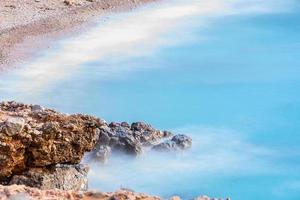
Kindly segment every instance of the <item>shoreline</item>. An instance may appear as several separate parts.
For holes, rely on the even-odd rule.
[[[159,0],[119,0],[93,1],[81,0],[81,5],[67,5],[61,0],[50,1],[50,0],[33,1],[25,0],[23,4],[27,3],[27,6],[21,5],[17,1],[11,0],[0,1],[0,9],[3,11],[0,17],[5,23],[0,24],[0,42],[1,46],[0,53],[0,73],[22,64],[27,60],[33,57],[42,49],[48,49],[51,42],[63,37],[67,37],[85,30],[93,24],[93,20],[111,12],[118,12],[133,9],[151,2],[156,2]]]

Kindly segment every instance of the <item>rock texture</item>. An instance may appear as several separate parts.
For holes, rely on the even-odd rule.
[[[32,105],[27,105],[14,102],[4,102],[0,104],[0,180],[9,177],[13,174],[21,174],[30,168],[39,167],[45,167],[55,165],[60,163],[77,164],[80,162],[85,152],[92,150],[99,137],[99,128],[105,123],[97,118],[80,114],[72,115],[68,115],[62,114],[50,109],[45,109],[41,107]]]
[[[177,135],[173,136],[172,132],[165,131],[161,131],[154,128],[150,125],[143,122],[135,122],[130,125],[126,122],[119,123],[117,122],[113,122],[109,124],[103,125],[100,129],[99,139],[95,147],[91,156],[92,157],[98,160],[106,161],[111,153],[111,152],[124,152],[131,155],[137,156],[142,153],[144,147],[153,147],[154,150],[167,150],[171,151],[176,150],[183,150],[191,147],[192,143],[192,139],[184,135]],[[170,142],[170,147],[168,146]]]
[[[43,199],[60,200],[160,200],[161,198],[159,197],[135,192],[131,190],[126,189],[122,189],[118,191],[114,192],[81,192],[58,190],[42,190],[35,188],[27,187],[23,185],[19,185],[3,186],[0,185],[0,200],[39,200]],[[219,198],[211,198],[207,196],[200,196],[193,199],[196,200],[223,200],[225,199]],[[180,196],[174,196],[169,199],[172,200],[181,200]],[[227,198],[224,200],[230,200],[230,198]]]
[[[159,197],[138,193],[128,190],[120,190],[116,192],[84,192],[86,193],[70,191],[56,190],[40,190],[36,188],[27,187],[22,185],[2,186],[0,184],[0,199],[3,200],[21,199],[24,200],[39,200],[43,199],[60,200],[160,200]]]
[[[69,115],[63,114],[51,109],[47,109],[37,105],[29,105],[13,102],[0,102],[0,183],[7,184],[22,184],[43,189],[87,190],[87,167],[79,165],[86,151],[93,151],[88,155],[91,159],[106,162],[111,153],[120,152],[136,156],[142,153],[144,147],[149,147],[156,150],[166,150],[170,151],[187,149],[191,146],[192,140],[188,136],[182,135],[174,135],[170,132],[157,130],[150,125],[142,122],[135,122],[130,125],[126,122],[119,123],[115,122],[108,124],[104,120],[91,116],[79,114]]]
[[[190,148],[192,145],[192,139],[189,137],[188,136],[179,134],[172,137],[172,139],[164,141],[163,142],[153,146],[152,149],[160,151],[173,151],[184,150]]]
[[[59,165],[51,167],[47,169],[41,168],[32,168],[20,175],[13,175],[8,185],[18,184],[16,185],[24,185],[32,187],[36,187],[44,190],[55,189],[69,190],[82,191],[86,191],[88,188],[88,182],[87,175],[89,170],[88,166],[77,164],[79,165]]]

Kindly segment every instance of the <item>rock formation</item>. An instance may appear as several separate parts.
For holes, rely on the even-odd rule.
[[[184,135],[174,135],[170,132],[157,130],[150,125],[142,122],[135,122],[130,125],[125,122],[119,123],[113,122],[109,124],[103,120],[92,116],[77,114],[70,115],[59,113],[54,110],[44,108],[38,105],[29,105],[13,102],[0,102],[0,183],[7,185],[11,185],[16,184],[39,188],[44,190],[57,189],[78,191],[87,190],[88,185],[87,180],[88,167],[80,164],[85,153],[91,151],[89,155],[91,159],[98,160],[105,162],[111,154],[117,151],[136,156],[142,153],[144,147],[149,147],[156,150],[165,150],[169,151],[178,150],[183,150],[191,147],[192,139]]]
[[[27,171],[19,175],[13,175],[10,181],[9,180],[9,185],[17,184],[18,185],[24,185],[32,187],[36,187],[44,190],[57,189],[67,190],[84,191],[88,190],[88,184],[87,175],[89,170],[89,166],[79,164],[77,165],[72,165],[61,164],[47,168],[31,168]]]
[[[100,132],[98,141],[90,156],[91,157],[104,162],[107,160],[112,151],[124,152],[128,154],[136,156],[142,153],[143,147],[151,147],[155,150],[166,151],[174,151],[183,150],[191,147],[192,143],[192,139],[190,137],[183,135],[177,135],[173,136],[172,132],[165,131],[161,131],[154,128],[150,125],[143,122],[135,122],[130,125],[126,122],[119,123],[115,122],[109,123],[111,124],[106,124],[99,128]]]
[[[27,169],[36,168],[45,168],[45,170],[57,164],[79,164],[85,152],[92,150],[99,137],[99,128],[105,123],[97,118],[80,114],[74,115],[68,115],[62,114],[50,109],[45,109],[39,106],[27,105],[14,102],[4,102],[0,104],[0,180],[5,181],[13,175],[21,175],[24,173],[29,173]]]

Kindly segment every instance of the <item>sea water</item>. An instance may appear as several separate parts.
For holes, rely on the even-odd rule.
[[[41,53],[38,57],[15,70],[1,75],[0,86],[0,99],[40,104],[69,113],[83,113],[96,115],[110,121],[145,121],[158,128],[189,135],[193,138],[193,146],[190,150],[173,154],[156,153],[148,151],[136,159],[120,155],[111,157],[106,165],[91,162],[91,171],[89,175],[90,188],[105,191],[112,191],[122,187],[161,196],[165,198],[175,194],[187,199],[203,194],[215,197],[229,197],[242,200],[265,199],[273,199],[296,200],[300,199],[300,48],[300,2],[295,0],[247,0],[243,1],[221,0],[187,0],[183,1],[168,1],[150,6],[128,13],[113,14],[100,19],[95,26],[80,35],[64,40],[58,41],[51,49]]]

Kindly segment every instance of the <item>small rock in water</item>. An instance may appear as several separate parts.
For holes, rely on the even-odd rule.
[[[103,146],[110,147],[112,151],[119,151],[124,152],[128,154],[136,156],[142,153],[143,147],[151,147],[156,150],[163,151],[174,151],[187,149],[191,146],[192,142],[191,138],[184,135],[177,135],[173,136],[172,132],[166,131],[161,131],[154,128],[150,125],[143,122],[135,122],[130,125],[126,122],[119,123],[117,122],[112,122],[108,125],[105,125],[100,128],[100,132],[98,141],[91,155],[96,155],[95,159],[97,160],[99,158],[106,160],[109,155],[105,151]],[[172,137],[172,138],[158,144],[157,143],[161,140]]]
[[[192,139],[189,137],[185,135],[179,134],[180,135],[176,135],[170,140],[176,143],[176,145],[182,149],[186,149],[191,147],[192,143]]]

